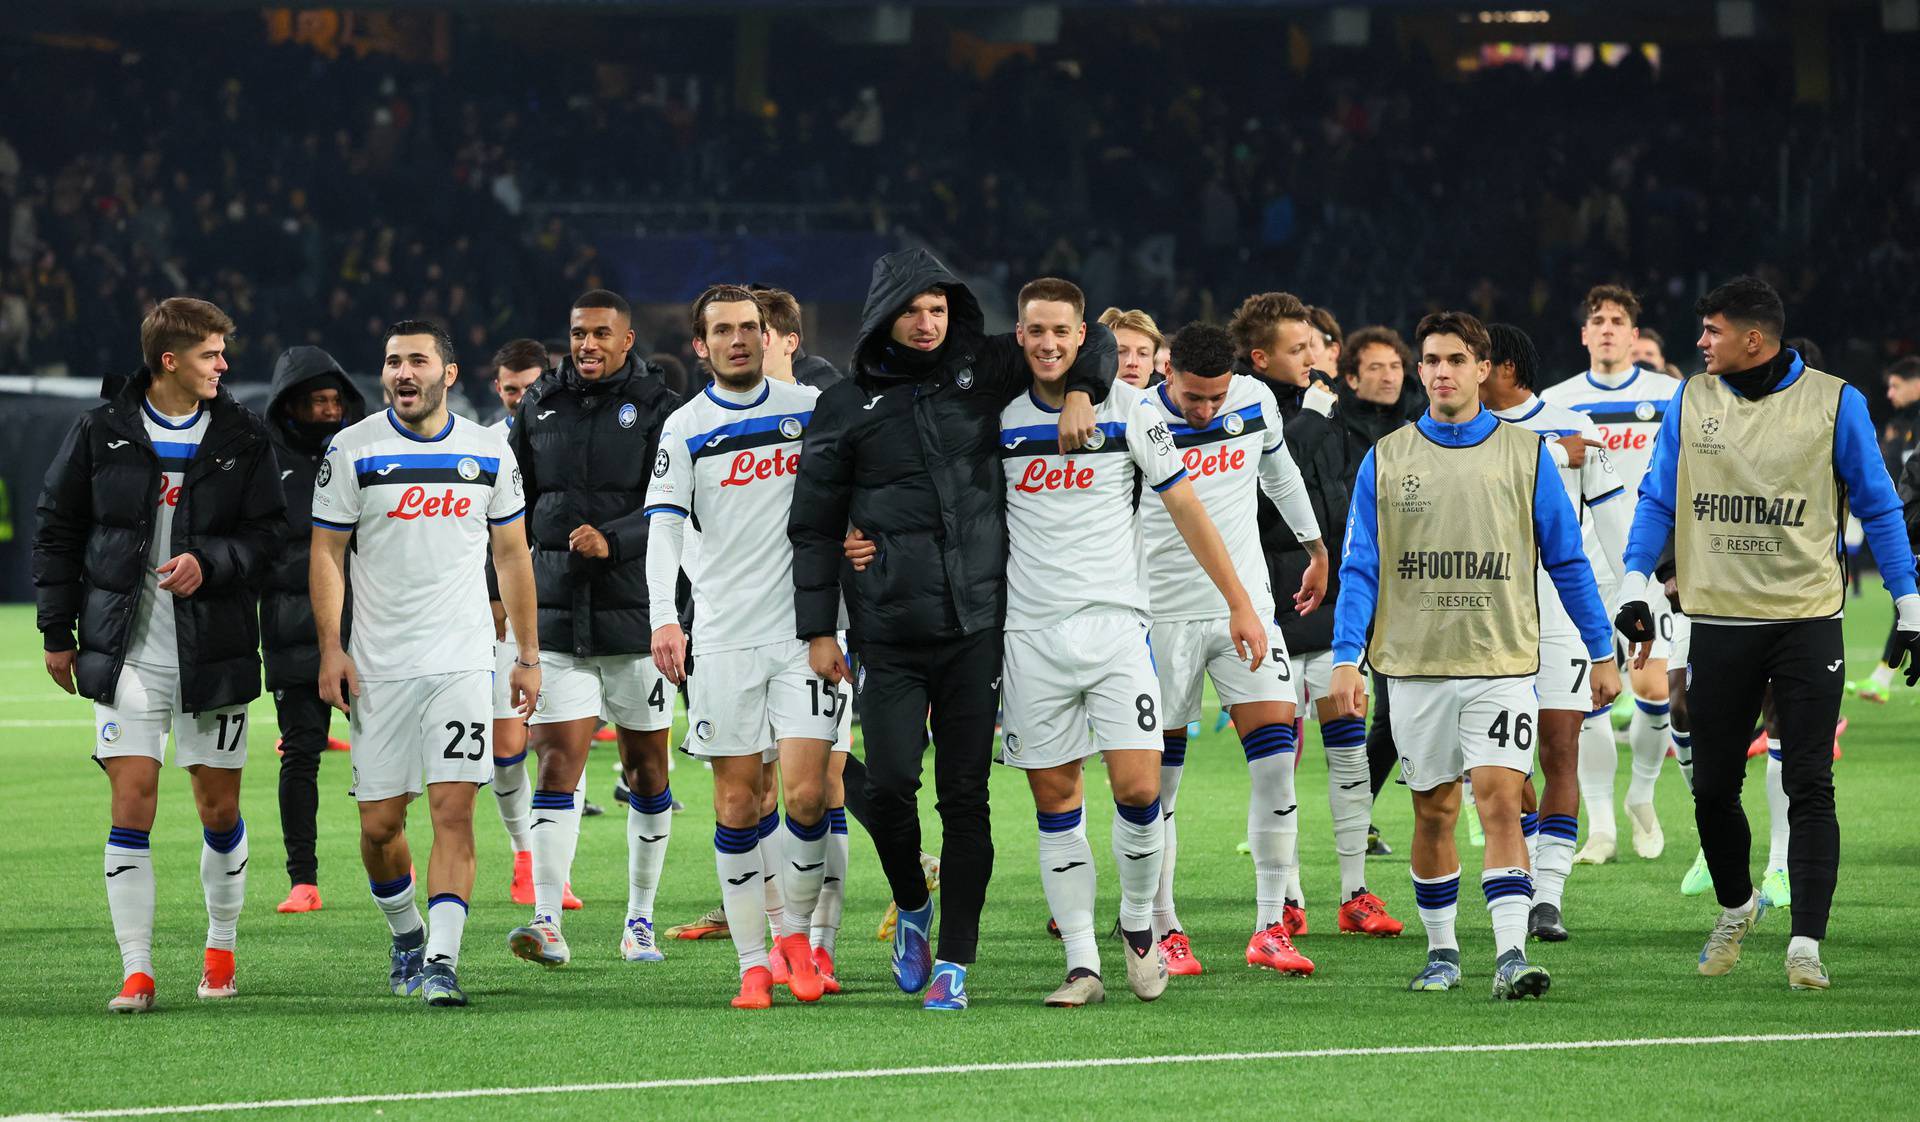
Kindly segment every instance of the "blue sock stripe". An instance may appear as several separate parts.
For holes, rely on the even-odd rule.
[[[1487,902],[1491,903],[1496,900],[1516,896],[1531,896],[1533,892],[1533,884],[1531,876],[1524,875],[1505,875],[1484,879],[1482,883],[1483,893]]]
[[[828,811],[827,819],[831,833],[839,835],[846,835],[848,831],[846,811],[844,807],[831,807]]]
[[[428,904],[429,910],[438,905],[446,903],[458,904],[463,911],[469,910],[468,901],[454,893],[439,893],[429,897]]]
[[[1251,730],[1241,735],[1246,761],[1252,762],[1278,754],[1296,751],[1296,735],[1292,724],[1274,724]]]
[[[413,882],[413,878],[410,873],[388,881],[380,882],[369,880],[370,892],[377,898],[388,899],[396,896],[411,889]]]
[[[150,849],[150,831],[119,827],[111,827],[107,844],[121,848],[134,849]]]
[[[1037,812],[1039,831],[1046,833],[1057,833],[1069,831],[1079,826],[1083,819],[1083,807],[1076,807],[1071,810],[1057,813]]]
[[[1523,836],[1530,837],[1537,835],[1540,829],[1540,819],[1538,813],[1523,813],[1521,817],[1521,825]]]
[[[1659,716],[1668,715],[1670,711],[1670,704],[1666,702],[1651,702],[1636,698],[1635,702],[1639,710],[1650,715]]]
[[[230,853],[236,848],[245,835],[244,819],[239,819],[230,830],[219,832],[203,829],[203,838],[208,847],[219,853]]]
[[[1161,814],[1161,805],[1157,796],[1152,803],[1139,808],[1115,801],[1116,813],[1126,820],[1136,825],[1145,826],[1151,825]]]
[[[1366,736],[1366,723],[1363,718],[1353,717],[1343,717],[1323,723],[1321,727],[1323,744],[1332,747],[1350,747],[1364,744]]]
[[[789,813],[786,817],[786,823],[789,831],[796,837],[804,841],[814,841],[825,837],[829,828],[828,819],[824,816],[817,822],[811,825],[804,825],[797,822]]]
[[[1187,748],[1187,740],[1183,732],[1179,734],[1163,734],[1163,750],[1162,767],[1183,767]]]
[[[757,848],[760,836],[756,827],[734,828],[716,824],[714,839],[715,848],[721,853],[738,854],[751,852]]]
[[[780,820],[780,815],[777,810],[767,814],[760,819],[757,826],[757,833],[759,838],[765,838],[772,835],[778,828]]]
[[[1541,817],[1539,824],[1539,832],[1541,836],[1561,839],[1571,843],[1577,840],[1578,828],[1577,817],[1570,815],[1546,815]]]
[[[669,786],[657,794],[644,796],[630,789],[628,793],[628,804],[634,810],[643,814],[658,814],[670,812],[672,805],[672,794]]]
[[[1690,745],[1692,740],[1690,732],[1673,730],[1670,734],[1674,742],[1679,745]]]
[[[496,756],[493,761],[495,768],[516,766],[522,763],[527,759],[528,751],[524,749],[512,757],[503,758]]]
[[[1769,759],[1780,762],[1783,758],[1783,749],[1768,748],[1767,753]]]
[[[1455,906],[1457,902],[1459,883],[1457,876],[1448,880],[1440,882],[1425,882],[1415,879],[1413,885],[1417,907],[1432,910]]]
[[[575,790],[555,791],[537,789],[533,793],[531,803],[532,809],[566,810],[574,809],[576,804],[576,794]]]

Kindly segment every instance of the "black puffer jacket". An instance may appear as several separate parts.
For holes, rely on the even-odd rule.
[[[829,361],[819,356],[810,354],[802,349],[796,351],[793,357],[793,374],[795,382],[824,392],[833,385],[845,380],[845,375]]]
[[[74,650],[77,629],[76,685],[81,696],[109,703],[113,700],[139,605],[162,482],[159,460],[142,421],[142,402],[151,377],[142,369],[113,400],[77,417],[49,471],[39,502],[32,571],[37,594],[37,624],[47,651]],[[192,714],[249,701],[260,695],[258,600],[285,512],[266,425],[222,388],[207,406],[211,413],[201,448],[181,481],[168,555],[190,552],[201,562],[202,585],[190,598],[174,598],[182,706]]]
[[[319,675],[319,655],[308,581],[312,529],[311,508],[316,473],[327,448],[329,435],[297,425],[288,412],[294,396],[330,384],[341,390],[344,408],[341,428],[355,423],[365,416],[365,400],[333,357],[321,348],[303,345],[290,348],[276,361],[266,413],[267,428],[274,450],[287,513],[259,609],[268,690],[313,689]],[[352,612],[342,611],[343,627]]]
[[[1296,613],[1291,600],[1309,563],[1308,553],[1263,494],[1259,503],[1261,539],[1276,597],[1276,614],[1290,652],[1301,654],[1332,648],[1334,607],[1338,593],[1338,570],[1353,486],[1362,458],[1380,438],[1417,419],[1425,404],[1425,396],[1412,372],[1407,373],[1398,403],[1387,407],[1359,400],[1344,377],[1323,381],[1338,397],[1330,416],[1297,405],[1301,393],[1292,387],[1269,382],[1277,395],[1286,391],[1295,403],[1285,429],[1286,442],[1300,470],[1330,555],[1327,592],[1322,606],[1305,618]]]
[[[998,439],[1000,410],[1031,383],[1023,353],[1013,335],[986,337],[979,302],[948,269],[924,249],[885,255],[875,265],[850,376],[822,393],[805,436],[788,531],[795,549],[797,631],[802,639],[833,633],[843,589],[854,642],[906,643],[950,638],[1001,625],[1004,614],[1006,535]],[[936,286],[947,292],[948,334],[936,361],[918,374],[888,371],[885,354],[893,319],[915,296]],[[1090,323],[1087,341],[1068,376],[1069,385],[1103,401],[1118,365],[1111,332]],[[878,545],[874,564],[858,575],[844,562],[842,542],[850,524],[859,528]]]
[[[528,390],[508,439],[522,473],[529,514],[528,527],[539,602],[538,629],[541,648],[581,657],[648,652],[652,640],[644,556],[647,540],[644,500],[664,421],[683,401],[666,386],[661,369],[631,354],[621,369],[598,381],[581,379],[570,358]],[[608,541],[609,557],[593,560],[569,549],[569,535],[580,525],[594,526]]]

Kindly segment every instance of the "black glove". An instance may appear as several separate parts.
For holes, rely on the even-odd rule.
[[[1910,688],[1920,684],[1920,631],[1896,630],[1894,640],[1894,657],[1889,665],[1893,670],[1900,671],[1904,664],[1906,682]]]
[[[1651,611],[1644,600],[1634,599],[1620,605],[1614,621],[1615,628],[1631,643],[1651,642],[1655,636],[1655,625]]]

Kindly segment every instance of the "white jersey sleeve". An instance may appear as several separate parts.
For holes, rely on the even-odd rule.
[[[1128,409],[1126,427],[1128,453],[1148,486],[1156,492],[1162,492],[1186,477],[1186,471],[1176,449],[1168,424],[1146,395],[1139,393]]]
[[[524,486],[517,462],[504,436],[496,432],[499,465],[496,471],[488,507],[488,519],[491,525],[503,525],[515,521],[525,514]]]
[[[336,531],[351,532],[355,527],[361,514],[362,492],[349,451],[333,443],[328,449],[318,469],[313,494],[311,516],[315,525]]]
[[[1276,507],[1298,540],[1304,542],[1319,539],[1322,535],[1302,476],[1284,441],[1284,418],[1270,389],[1258,383],[1262,411],[1268,421],[1263,440],[1259,475],[1261,490]]]
[[[651,616],[650,626],[655,629],[680,621],[675,597],[678,574],[684,564],[688,538],[688,513],[693,500],[691,464],[678,431],[678,412],[665,422],[643,509],[651,524],[647,557],[647,575]]]

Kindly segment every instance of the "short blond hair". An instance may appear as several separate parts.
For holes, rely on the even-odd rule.
[[[1124,329],[1146,336],[1152,341],[1156,352],[1167,344],[1165,337],[1150,314],[1143,310],[1109,307],[1098,317],[1098,323],[1112,331]]]
[[[217,306],[207,301],[188,297],[173,297],[161,301],[145,316],[140,327],[140,340],[143,359],[149,371],[157,375],[162,371],[162,357],[198,343],[212,335],[231,335],[235,329],[233,321]]]

